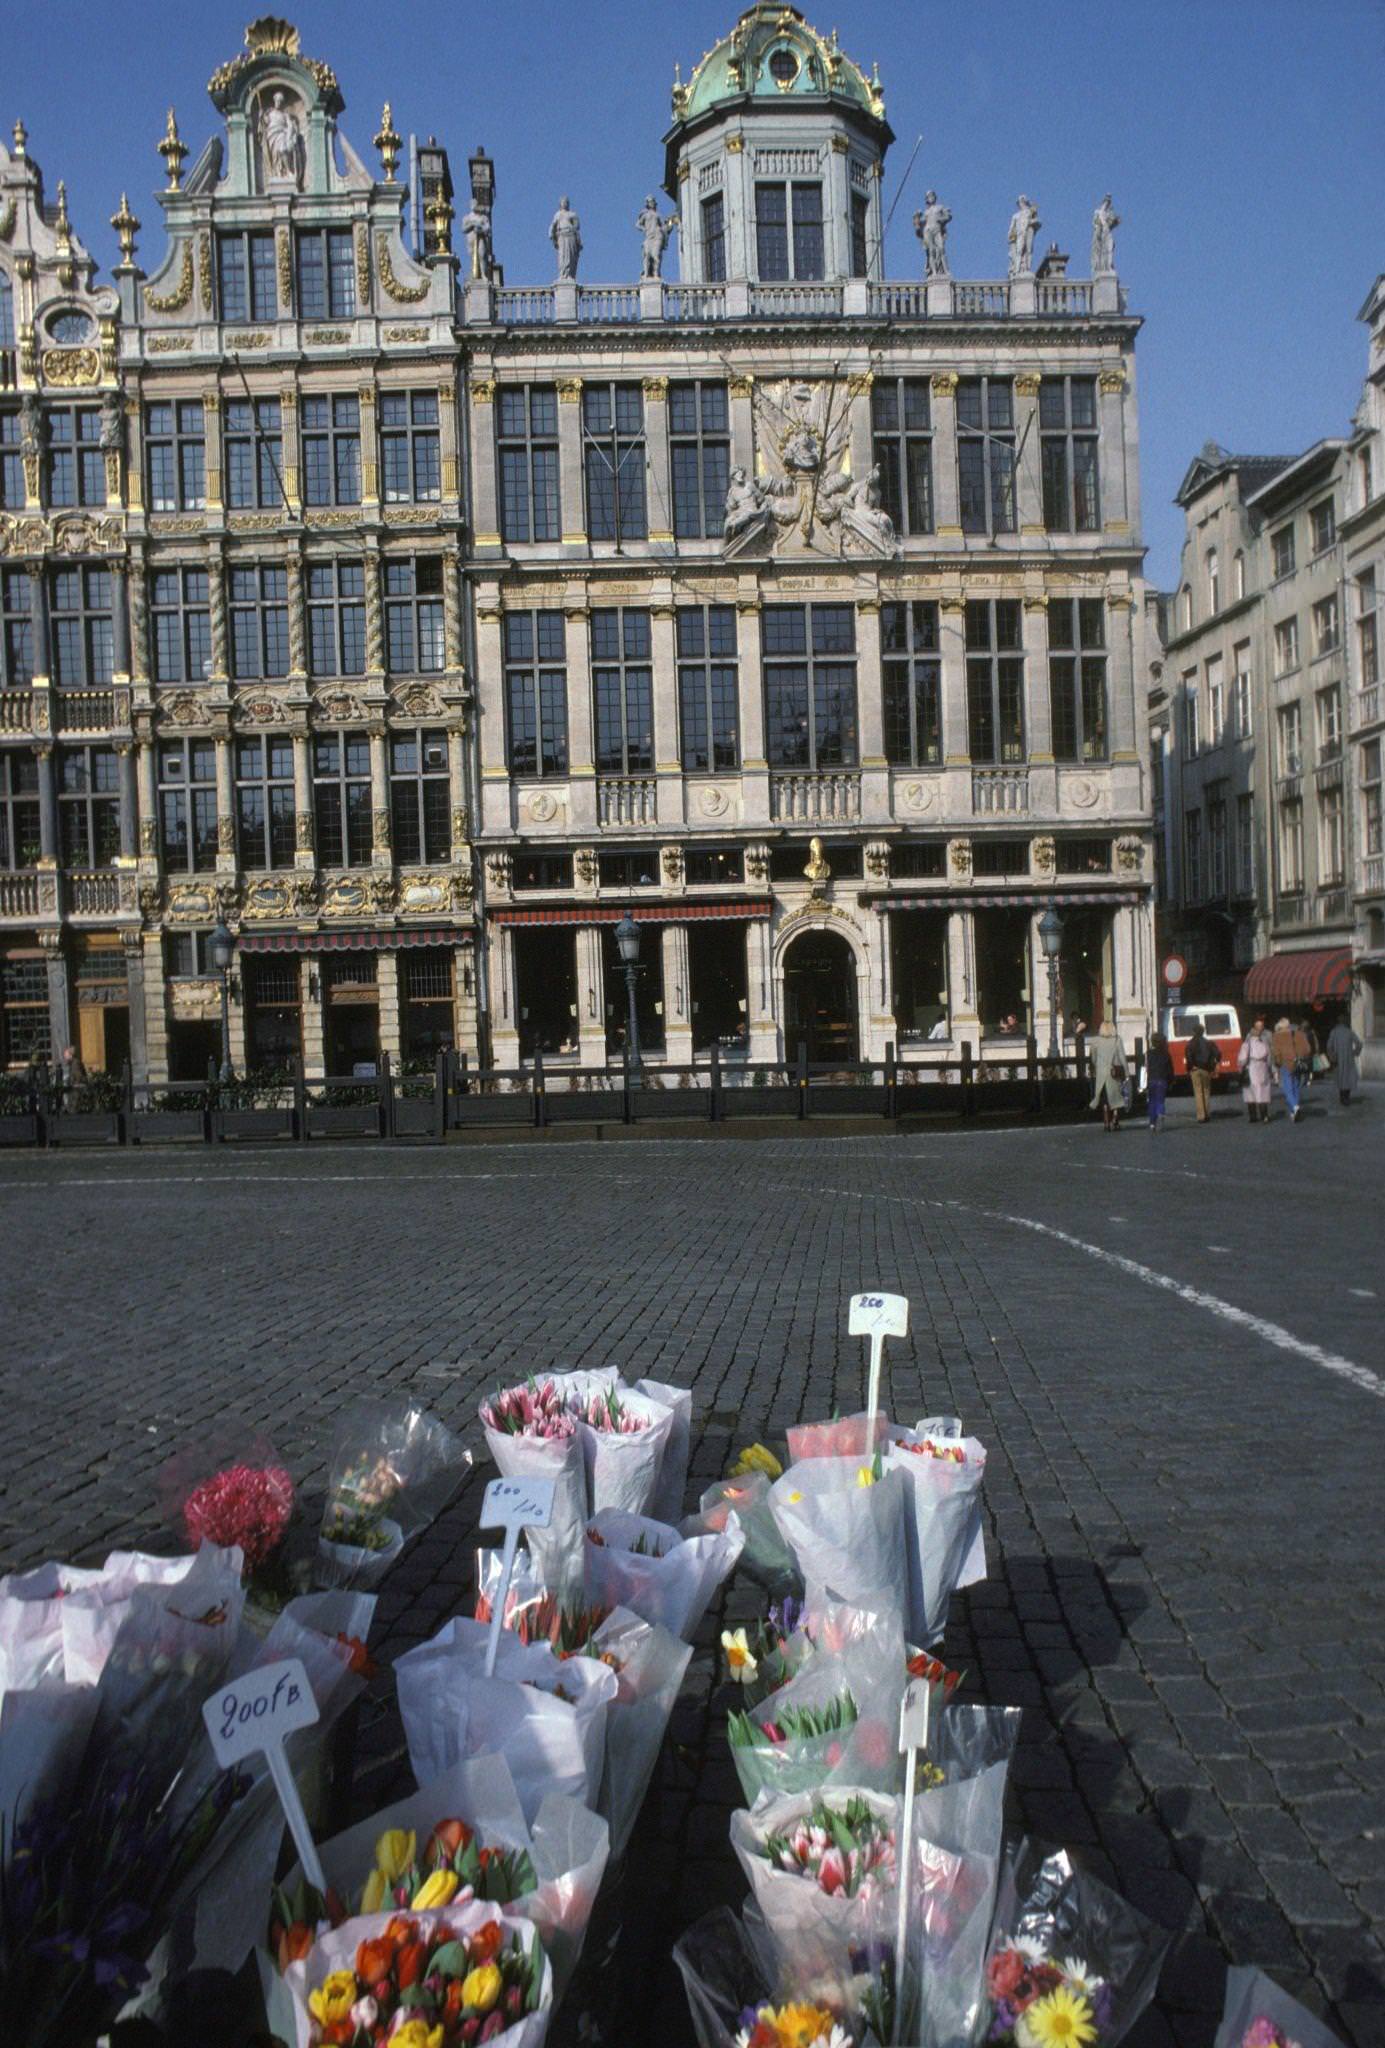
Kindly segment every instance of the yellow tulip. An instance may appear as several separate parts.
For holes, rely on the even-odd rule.
[[[391,2048],[441,2048],[444,2040],[444,2029],[441,2024],[430,2028],[425,2020],[416,2018],[406,2021],[391,2037]]]
[[[359,1908],[361,1914],[371,1914],[381,1911],[388,1900],[389,1895],[387,1882],[382,1871],[377,1868],[372,1871],[363,1890]]]
[[[464,2008],[469,2012],[484,2014],[489,2012],[498,2001],[502,1988],[502,1975],[495,1963],[487,1963],[471,1970],[463,1981],[462,1998]]]
[[[376,1865],[387,1884],[392,1884],[414,1864],[416,1855],[416,1838],[413,1830],[392,1829],[382,1833],[375,1845]]]
[[[421,1910],[448,1905],[459,1889],[460,1881],[456,1873],[450,1870],[443,1869],[432,1872],[411,1900],[412,1909]]]
[[[346,2019],[357,1996],[357,1986],[354,1971],[340,1970],[329,1974],[322,1986],[310,1993],[308,2002],[311,2014],[325,2027]]]
[[[872,1469],[868,1466],[863,1466],[858,1469],[857,1480],[857,1485],[862,1488],[869,1487],[875,1483]]]
[[[745,1476],[755,1473],[763,1473],[773,1481],[782,1475],[783,1467],[777,1457],[765,1446],[757,1442],[743,1449],[731,1469],[731,1476]]]

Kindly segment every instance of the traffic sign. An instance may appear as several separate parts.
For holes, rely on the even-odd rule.
[[[1165,984],[1171,988],[1181,987],[1187,976],[1187,962],[1178,954],[1169,954],[1163,963],[1162,972]]]

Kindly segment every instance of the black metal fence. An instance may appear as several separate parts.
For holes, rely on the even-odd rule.
[[[977,1057],[964,1045],[956,1057],[920,1063],[900,1061],[891,1047],[882,1062],[812,1065],[804,1045],[788,1064],[722,1060],[715,1048],[706,1061],[656,1067],[547,1068],[541,1056],[522,1069],[476,1068],[462,1054],[444,1053],[426,1071],[397,1070],[386,1054],[374,1074],[305,1079],[303,1067],[200,1082],[134,1083],[127,1067],[120,1079],[99,1075],[74,1083],[43,1067],[0,1079],[0,1145],[45,1147],[258,1141],[301,1142],[338,1138],[445,1142],[450,1132],[510,1127],[540,1130],[577,1125],[735,1123],[751,1120],[878,1119],[891,1126],[916,1116],[1079,1115],[1090,1099],[1084,1056],[1043,1059],[1031,1038],[1021,1049]],[[1136,1041],[1134,1067],[1137,1095],[1143,1071],[1143,1044]]]

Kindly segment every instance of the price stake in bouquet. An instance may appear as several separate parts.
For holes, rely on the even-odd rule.
[[[892,1294],[862,1293],[851,1297],[849,1309],[849,1334],[868,1336],[870,1343],[867,1412],[872,1419],[879,1411],[879,1385],[886,1336],[905,1337],[910,1323],[908,1298]],[[874,1431],[873,1418],[868,1427]]]
[[[906,1948],[912,1863],[912,1835],[919,1752],[927,1754],[930,1736],[931,1682],[925,1679],[910,1682],[901,1705],[900,1750],[906,1757],[904,1803],[897,1861],[898,1912],[896,1942],[896,1975],[893,2042],[902,2042],[905,2001]]]
[[[520,1530],[525,1527],[548,1528],[552,1517],[555,1483],[551,1478],[520,1478],[502,1477],[491,1480],[486,1487],[479,1525],[480,1529],[504,1529],[504,1545],[500,1580],[494,1602],[486,1653],[485,1674],[489,1678],[494,1672]]]
[[[203,1715],[219,1765],[233,1767],[258,1750],[264,1754],[307,1880],[322,1894],[327,1884],[283,1744],[288,1733],[317,1722],[320,1713],[302,1661],[289,1659],[258,1667],[219,1688],[203,1705]]]

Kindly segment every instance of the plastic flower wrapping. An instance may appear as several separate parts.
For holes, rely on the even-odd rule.
[[[673,1527],[645,1517],[604,1508],[587,1524],[584,1569],[585,1594],[592,1603],[610,1608],[621,1606],[691,1642],[708,1606],[736,1564],[745,1543],[740,1523],[733,1515],[721,1533],[685,1538]]]
[[[1025,1843],[1004,1876],[984,1978],[991,2006],[986,2040],[1015,2048],[1105,2048],[1123,2038],[1152,1996],[1169,1937],[1100,1883],[1074,1868],[1066,1851],[1047,1852]]]
[[[409,1540],[434,1519],[473,1461],[452,1431],[407,1399],[355,1403],[336,1425],[330,1463],[327,1497],[318,1542],[318,1577],[325,1585],[374,1586],[380,1583]]]
[[[1340,2042],[1325,2024],[1260,1969],[1242,1967],[1229,1970],[1223,2014],[1213,2048],[1341,2048]]]

